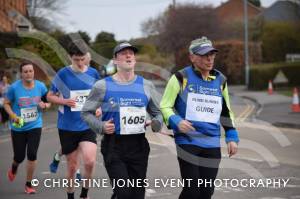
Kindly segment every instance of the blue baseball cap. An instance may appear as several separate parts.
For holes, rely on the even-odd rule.
[[[212,42],[205,37],[203,36],[202,38],[196,39],[192,41],[189,47],[189,50],[190,54],[203,55],[204,55],[212,51],[217,52],[219,51],[217,49],[213,47]]]
[[[123,50],[128,48],[133,50],[135,54],[137,51],[138,53],[138,49],[130,44],[131,43],[125,42],[119,44],[114,48],[113,53],[114,56],[119,52]]]

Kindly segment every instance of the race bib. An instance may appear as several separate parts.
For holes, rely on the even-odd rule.
[[[24,122],[31,122],[36,121],[39,115],[36,105],[35,107],[25,108],[21,108],[21,116],[24,120]]]
[[[75,107],[70,109],[72,110],[70,111],[81,111],[85,102],[86,102],[86,100],[91,90],[74,90],[70,92],[70,95],[71,99],[75,99],[76,103]]]
[[[203,122],[214,123],[218,123],[221,114],[222,108],[222,98],[218,96],[214,96],[201,94],[193,93],[188,93],[187,102],[186,115],[186,119],[192,121]]]
[[[131,106],[129,107],[120,107],[120,134],[124,135],[135,134],[140,134],[145,132],[146,112],[146,111],[145,107],[135,107]]]

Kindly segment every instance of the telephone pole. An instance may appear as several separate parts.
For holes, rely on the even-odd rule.
[[[247,4],[247,0],[244,0],[244,48],[245,64],[245,82],[247,89],[249,86],[249,59],[248,42],[248,13]]]

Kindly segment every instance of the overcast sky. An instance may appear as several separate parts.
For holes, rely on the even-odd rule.
[[[117,40],[126,40],[143,36],[141,30],[141,23],[151,17],[155,17],[166,9],[173,1],[171,0],[84,0],[86,1],[78,0],[68,0],[68,3],[65,5],[64,14],[55,17],[57,22],[68,32],[82,30],[88,32],[91,37],[94,38],[96,34],[102,31],[105,31],[114,33]],[[192,1],[188,0],[176,0],[176,3],[190,2],[194,2],[213,5],[214,7],[218,6],[222,2],[226,2],[226,0],[196,0]],[[274,3],[277,0],[261,0],[262,6],[267,7]]]

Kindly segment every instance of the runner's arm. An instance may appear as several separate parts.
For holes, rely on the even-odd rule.
[[[65,85],[62,79],[59,74],[60,74],[60,70],[55,76],[52,81],[51,84],[49,91],[47,94],[46,99],[47,97],[47,101],[58,105],[66,105],[66,102],[62,96],[60,96],[61,91],[63,90],[67,91],[69,90]]]
[[[8,90],[6,96],[4,98],[3,106],[5,110],[9,116],[11,120],[15,121],[16,120],[18,116],[13,112],[12,107],[11,105],[14,100],[15,100],[15,96],[14,91],[15,90],[13,86],[10,86]]]
[[[180,91],[180,85],[175,75],[173,75],[169,81],[165,89],[160,105],[160,109],[163,115],[164,120],[167,126],[171,128],[171,129],[178,130],[178,127],[179,123],[184,119],[179,116],[180,115],[175,114],[174,110],[173,110],[176,99]]]
[[[48,102],[47,98],[48,90],[44,83],[42,83],[42,89],[41,87],[42,91],[41,102],[39,104],[41,105],[39,106],[44,106],[45,110],[46,109],[51,107],[51,103],[49,102]],[[42,107],[40,107],[42,108],[44,107]]]
[[[227,83],[225,82],[223,87],[222,90],[222,100],[223,100],[221,116],[221,123],[225,131],[225,139],[226,143],[233,141],[237,143],[239,142],[238,132],[237,131],[235,127],[234,120],[234,114],[230,106],[230,100]]]
[[[156,89],[154,85],[151,81],[145,80],[145,86],[144,88],[149,97],[149,103],[147,107],[147,112],[150,114],[152,121],[151,125],[154,132],[158,132],[161,131],[163,124],[163,117],[159,108],[159,94]]]
[[[61,97],[60,98],[58,94],[53,92],[54,91],[49,91],[47,94],[47,101],[55,104],[62,105],[66,105],[65,99]]]
[[[9,99],[5,98],[4,101],[4,102],[3,106],[8,115],[9,115],[10,119],[14,121],[16,118],[17,120],[17,116],[13,111],[11,107],[11,103]]]
[[[106,86],[105,84],[105,80],[100,80],[95,83],[84,105],[82,109],[81,116],[83,120],[87,123],[94,132],[101,134],[103,133],[102,128],[103,128],[102,115],[100,117],[96,117],[95,113],[98,108],[102,105],[105,93]]]

